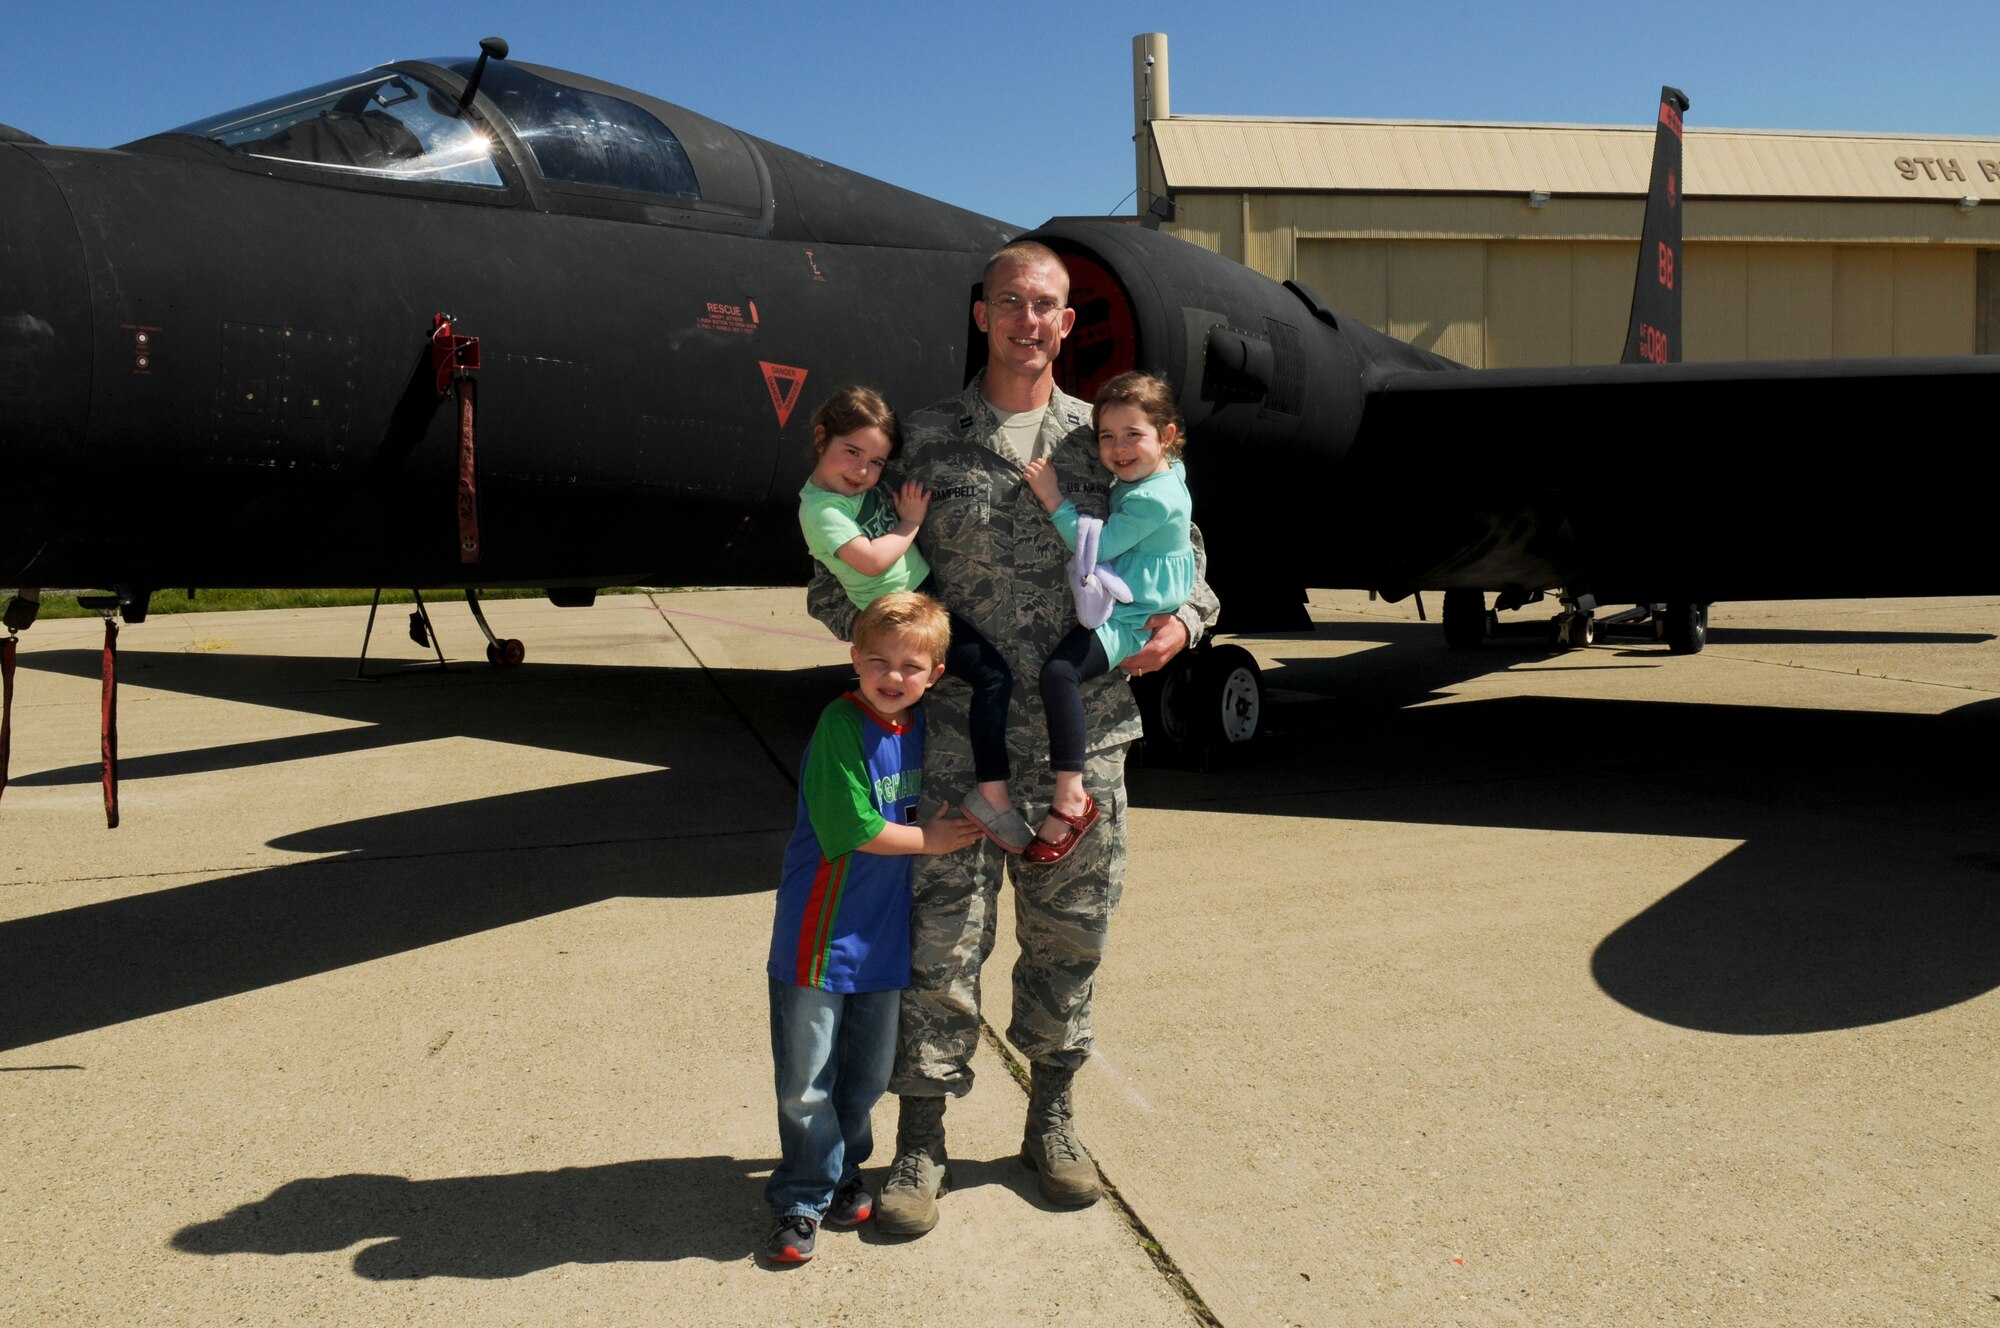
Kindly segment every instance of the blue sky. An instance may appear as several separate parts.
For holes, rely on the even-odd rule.
[[[516,57],[633,86],[780,143],[1007,220],[1034,225],[1050,215],[1130,210],[1130,37],[1151,30],[1169,34],[1175,112],[1645,124],[1662,82],[1689,92],[1691,126],[1865,130],[2000,137],[2000,13],[1991,0],[1908,0],[1904,3],[1610,5],[1537,3],[1179,3],[797,3],[547,3],[302,5],[9,0],[0,47],[0,120],[52,142],[102,147],[391,59],[473,53],[480,36],[506,36]]]

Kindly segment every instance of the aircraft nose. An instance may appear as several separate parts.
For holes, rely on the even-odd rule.
[[[91,310],[82,242],[66,201],[37,153],[59,150],[0,140],[0,587],[36,583],[31,564],[57,527],[57,507],[79,483],[88,483],[84,468],[91,383]]]

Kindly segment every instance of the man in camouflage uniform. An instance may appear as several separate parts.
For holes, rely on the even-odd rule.
[[[1083,684],[1090,741],[1085,787],[1102,809],[1100,821],[1060,863],[1039,867],[1010,858],[991,842],[917,864],[912,922],[912,987],[904,993],[897,1060],[889,1088],[901,1098],[897,1156],[877,1208],[877,1226],[894,1235],[931,1230],[948,1180],[943,1121],[946,1098],[970,1092],[980,1024],[979,973],[993,947],[1001,880],[1012,876],[1019,945],[1008,1038],[1032,1064],[1033,1084],[1021,1158],[1038,1171],[1041,1191],[1052,1203],[1081,1207],[1099,1198],[1097,1173],[1077,1142],[1071,1119],[1070,1083],[1091,1049],[1090,1000],[1126,860],[1125,752],[1140,732],[1139,714],[1123,675],[1115,670]],[[1006,732],[1016,808],[1045,810],[1053,792],[1046,725],[1036,681],[1045,659],[1077,619],[1065,571],[1069,553],[1021,473],[1034,456],[1053,455],[1063,490],[1088,514],[1106,515],[1111,476],[1100,464],[1090,405],[1055,389],[1052,364],[1076,317],[1067,306],[1068,276],[1056,254],[1033,242],[1004,248],[989,264],[974,321],[988,337],[989,365],[963,392],[904,419],[900,474],[929,488],[931,505],[918,539],[942,599],[1004,653],[1016,679]],[[975,781],[968,736],[970,687],[949,675],[930,693],[926,793],[955,803]],[[1154,672],[1216,619],[1218,604],[1201,577],[1180,615],[1159,615],[1152,643],[1118,666],[1126,673]],[[854,611],[832,576],[821,569],[809,591],[809,611],[844,639]],[[1193,535],[1199,566],[1206,566],[1198,531]]]

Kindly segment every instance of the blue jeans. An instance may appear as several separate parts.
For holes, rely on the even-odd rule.
[[[822,1218],[838,1186],[855,1177],[872,1150],[871,1110],[886,1089],[896,1049],[901,990],[845,994],[798,986],[770,977],[771,1030],[781,1156],[764,1192],[775,1216]]]

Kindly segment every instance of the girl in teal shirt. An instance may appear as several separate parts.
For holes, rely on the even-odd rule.
[[[1098,817],[1098,809],[1083,787],[1086,728],[1080,685],[1142,648],[1151,636],[1148,618],[1180,609],[1193,587],[1196,565],[1190,537],[1191,499],[1178,458],[1186,440],[1169,386],[1146,374],[1128,373],[1111,380],[1099,391],[1093,411],[1102,464],[1116,476],[1096,555],[1130,590],[1130,601],[1117,604],[1103,622],[1074,627],[1045,662],[1039,683],[1047,714],[1055,789],[1049,816],[1023,856],[1034,862],[1056,862],[1066,856]],[[1027,481],[1054,521],[1066,546],[1078,548],[1079,514],[1073,502],[1063,497],[1052,465],[1045,459],[1031,462],[1025,470]]]

